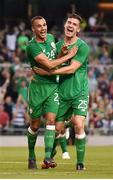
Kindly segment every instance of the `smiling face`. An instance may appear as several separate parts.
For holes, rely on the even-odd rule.
[[[80,21],[78,19],[71,17],[73,18],[68,18],[65,24],[64,29],[65,35],[67,38],[71,38],[76,37],[77,33],[78,34],[80,30]]]
[[[32,23],[32,30],[35,35],[36,35],[36,39],[39,41],[45,41],[46,40],[47,30],[47,26],[46,22],[44,18],[40,19],[35,19]]]

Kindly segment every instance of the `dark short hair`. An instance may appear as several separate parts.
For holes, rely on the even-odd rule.
[[[69,18],[73,18],[78,19],[81,24],[83,22],[83,20],[81,16],[75,13],[72,14],[67,17]]]
[[[41,16],[36,16],[32,18],[31,21],[31,25],[32,27],[35,20],[45,19]]]

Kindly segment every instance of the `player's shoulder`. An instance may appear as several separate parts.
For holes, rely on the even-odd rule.
[[[78,43],[85,46],[88,46],[87,42],[84,40],[80,38],[78,38]]]
[[[35,44],[35,40],[34,37],[30,40],[29,41],[27,46],[29,46],[27,47],[34,45]]]
[[[62,46],[64,44],[64,40],[62,40],[64,39],[60,40],[55,44],[58,46]]]
[[[26,48],[26,52],[29,52],[33,50],[34,49],[38,48],[39,47],[37,42],[36,44],[36,42],[34,36],[28,43]]]
[[[84,40],[80,38],[79,37],[78,42],[79,46],[83,47],[89,50],[89,47],[88,43]]]
[[[49,39],[53,39],[54,40],[55,39],[53,35],[49,33],[47,33],[47,38]]]
[[[47,36],[46,40],[52,47],[53,48],[57,49],[56,48],[55,39],[53,35],[48,33],[47,32]]]

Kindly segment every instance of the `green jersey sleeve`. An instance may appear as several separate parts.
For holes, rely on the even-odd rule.
[[[77,61],[81,63],[82,65],[84,62],[84,60],[85,62],[88,57],[89,53],[89,48],[87,44],[86,43],[82,43],[79,47],[77,53],[72,59],[73,61]]]
[[[35,44],[31,44],[30,47],[29,46],[31,56],[34,58],[40,54],[41,52],[42,54],[42,49],[41,49],[39,45],[38,47],[38,44],[33,45]]]

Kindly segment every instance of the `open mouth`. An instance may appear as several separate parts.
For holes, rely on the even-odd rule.
[[[73,29],[67,28],[67,32],[72,33],[73,31]]]
[[[46,31],[42,31],[41,34],[43,37],[46,33]]]

